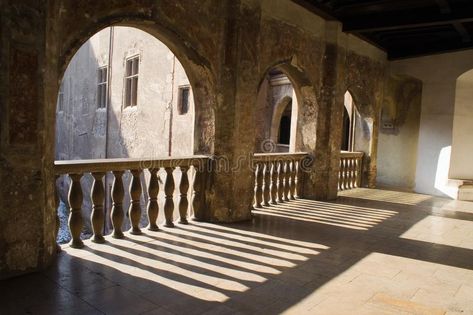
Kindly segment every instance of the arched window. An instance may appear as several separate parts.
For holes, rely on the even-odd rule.
[[[348,90],[344,96],[344,105],[342,127],[342,132],[341,151],[353,151],[355,146],[355,139],[356,117],[357,111],[355,105],[354,105],[352,96]]]

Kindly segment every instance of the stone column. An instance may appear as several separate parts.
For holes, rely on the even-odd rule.
[[[344,81],[345,61],[345,50],[338,45],[338,37],[341,32],[341,25],[337,22],[327,22],[326,27],[326,38],[321,75],[321,88],[317,104],[317,109],[315,114],[316,120],[315,133],[316,131],[315,143],[313,143],[314,136],[311,128],[305,128],[304,123],[312,126],[312,121],[299,117],[300,125],[300,130],[309,130],[309,132],[303,133],[304,141],[306,144],[306,148],[313,158],[313,164],[308,173],[305,174],[302,197],[319,200],[328,200],[337,198],[337,191],[342,125],[342,121],[343,99],[345,87]],[[305,111],[312,110],[302,107],[300,111],[303,117]]]
[[[256,101],[258,81],[255,71],[258,67],[258,54],[257,47],[254,43],[258,42],[260,19],[260,10],[258,2],[228,1],[227,6],[225,32],[222,46],[224,50],[222,64],[217,82],[217,93],[220,97],[215,112],[215,132],[214,153],[216,158],[214,171],[210,174],[211,178],[207,182],[206,197],[206,207],[210,221],[223,222],[233,222],[251,219],[251,209],[254,196],[254,183],[255,179],[251,160],[255,145],[254,105]]]

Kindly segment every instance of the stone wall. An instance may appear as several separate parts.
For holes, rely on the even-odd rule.
[[[305,197],[324,200],[336,198],[340,149],[343,96],[350,85],[348,78],[352,67],[364,66],[370,71],[359,71],[355,77],[369,93],[369,104],[373,109],[373,134],[377,133],[377,117],[382,86],[378,78],[382,73],[386,58],[384,53],[358,39],[342,34],[340,23],[325,21],[291,1],[253,0],[227,1],[214,0],[198,1],[155,1],[147,0],[99,1],[87,2],[68,0],[38,1],[2,1],[1,20],[2,39],[1,52],[1,146],[0,150],[2,189],[0,224],[0,276],[4,277],[42,268],[50,263],[55,256],[54,153],[56,101],[61,77],[73,55],[93,34],[110,25],[132,26],[147,32],[164,43],[180,61],[193,88],[195,107],[194,152],[224,156],[236,172],[212,172],[205,195],[207,220],[217,222],[232,222],[250,219],[254,180],[248,156],[254,152],[256,139],[255,116],[258,88],[268,70],[277,66],[292,80],[299,104],[296,151],[308,151],[313,158],[313,163],[306,177],[303,193]],[[27,100],[17,90],[19,81],[29,91]],[[370,160],[376,160],[376,136],[375,135]],[[375,172],[377,168],[370,166],[370,173]],[[27,111],[26,117],[19,114]]]
[[[378,154],[377,184],[388,188],[412,191],[415,186],[415,173],[417,161],[417,151],[421,105],[422,82],[414,78],[406,76],[398,76],[388,75],[385,84],[384,100],[382,109],[378,142],[379,153]]]

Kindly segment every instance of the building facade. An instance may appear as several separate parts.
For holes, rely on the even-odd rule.
[[[173,53],[162,43],[151,35],[138,29],[127,27],[108,27],[98,32],[82,45],[70,62],[64,74],[58,96],[56,120],[56,159],[61,160],[138,157],[188,156],[193,154],[194,103],[190,83],[182,66]]]

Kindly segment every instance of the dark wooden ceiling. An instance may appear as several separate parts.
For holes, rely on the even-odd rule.
[[[292,0],[312,11],[328,19],[335,19],[342,22],[344,31],[357,35],[385,50],[388,54],[388,59],[396,59],[433,54],[451,51],[473,48],[473,0]]]

